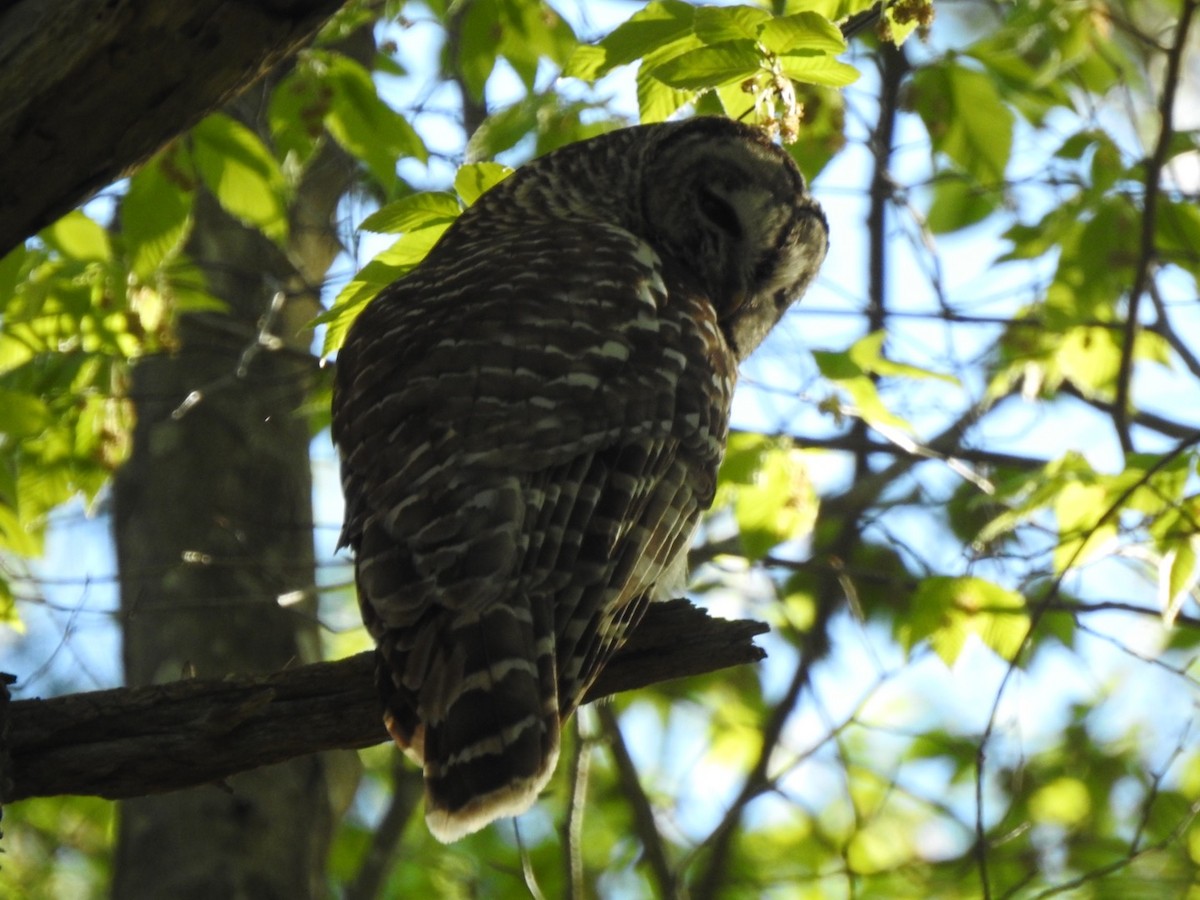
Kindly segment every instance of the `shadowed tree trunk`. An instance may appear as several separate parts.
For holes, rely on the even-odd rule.
[[[121,576],[125,674],[128,685],[170,681],[192,672],[203,677],[272,671],[317,658],[308,420],[302,409],[315,374],[304,325],[318,310],[316,292],[339,248],[331,226],[338,200],[354,180],[353,166],[342,152],[328,145],[309,167],[291,208],[291,237],[285,251],[231,218],[208,196],[197,197],[195,226],[187,251],[204,272],[210,291],[229,305],[227,314],[193,314],[180,321],[178,351],[146,359],[133,370],[132,392],[138,415],[132,456],[117,478],[114,493],[116,539]],[[122,802],[112,896],[119,900],[155,897],[300,898],[324,895],[324,869],[333,819],[329,779],[330,754],[310,756],[231,777],[224,784]],[[227,110],[261,133],[270,78]],[[284,342],[280,350],[259,346],[258,337],[268,334]],[[371,40],[368,33],[357,39],[362,51]]]

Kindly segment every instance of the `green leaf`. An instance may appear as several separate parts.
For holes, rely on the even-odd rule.
[[[715,45],[731,41],[742,40],[757,41],[764,23],[772,21],[771,15],[764,9],[748,6],[699,6],[695,8],[693,27],[695,35],[707,45]]]
[[[847,46],[839,28],[817,12],[801,12],[796,14],[772,19],[763,26],[759,34],[759,40],[769,50],[780,55],[787,55],[802,51],[814,51],[824,54],[839,54],[845,52]]]
[[[914,76],[912,94],[914,106],[924,121],[935,151],[944,153],[964,171],[983,184],[990,186],[1002,184],[1011,150],[1014,116],[1002,100],[993,82],[986,74],[957,65],[948,64],[921,68]]]
[[[1054,825],[1065,828],[1071,828],[1078,825],[1086,819],[1092,810],[1091,798],[1086,784],[1076,777],[1062,776],[1039,788],[1029,799],[1029,810],[1034,822]]]
[[[1056,573],[1061,574],[1069,568],[1076,568],[1099,555],[1116,538],[1117,528],[1110,515],[1111,501],[1108,490],[1101,484],[1066,483],[1060,490],[1053,505],[1059,528],[1059,542],[1054,551],[1054,565]]]
[[[664,121],[681,108],[697,98],[697,90],[674,88],[656,77],[654,73],[658,67],[683,54],[703,46],[699,38],[689,31],[686,35],[652,50],[645,55],[638,70],[636,81],[640,118],[643,123]]]
[[[680,0],[654,0],[615,29],[595,47],[580,47],[575,51],[564,70],[564,75],[594,81],[617,67],[642,59],[675,42],[684,41],[700,43],[693,30],[696,8]]]
[[[248,225],[257,228],[273,240],[281,240],[287,233],[287,218],[284,200],[284,178],[277,162],[258,137],[250,130],[223,113],[214,113],[199,123],[192,131],[192,157],[202,180],[225,210]]]
[[[552,62],[556,68],[566,64],[578,44],[570,27],[560,15],[548,3],[526,0],[497,0],[500,23],[498,51],[509,63],[521,79],[527,91],[534,91],[539,70],[544,60]]]
[[[664,121],[696,98],[696,91],[673,88],[652,75],[644,64],[639,70],[636,80],[636,84],[639,109],[639,118],[642,123],[651,123]]]
[[[970,180],[952,173],[943,173],[934,181],[931,206],[926,216],[927,225],[934,234],[948,234],[981,222],[997,209],[998,199],[996,192],[982,190]]]
[[[18,283],[23,279],[23,270],[26,260],[31,256],[24,243],[20,243],[0,259],[0,313],[4,310],[7,304],[16,292]]]
[[[722,507],[732,505],[744,553],[748,559],[758,559],[783,542],[800,538],[811,532],[816,520],[818,501],[805,464],[804,453],[792,447],[790,441],[749,432],[735,432],[729,436],[727,451],[718,474],[718,495],[713,506]]]
[[[922,24],[922,16],[918,14],[911,8],[912,4],[905,4],[905,8],[901,8],[901,4],[887,4],[884,13],[884,23],[881,29],[886,35],[885,39],[897,46],[901,46]]]
[[[537,94],[528,96],[509,106],[492,113],[484,120],[470,137],[466,153],[468,159],[483,160],[495,158],[498,154],[510,149],[530,135],[539,133],[539,119],[552,114],[557,109],[558,97],[552,94]]]
[[[131,270],[145,283],[171,256],[180,250],[189,231],[194,193],[181,184],[179,178],[167,172],[160,157],[148,163],[130,179],[129,188],[122,200],[120,217],[121,235]]]
[[[785,446],[775,448],[764,455],[752,484],[738,488],[734,509],[742,545],[746,556],[752,560],[759,559],[781,543],[803,537],[811,532],[816,519],[818,501],[800,451]]]
[[[799,82],[834,87],[844,87],[857,81],[860,75],[857,69],[823,54],[813,54],[808,51],[802,51],[798,53],[789,53],[779,57],[779,65],[783,74]]]
[[[854,363],[863,371],[885,377],[902,377],[918,379],[934,379],[953,385],[959,384],[958,379],[949,375],[890,360],[883,355],[883,347],[887,334],[883,329],[867,335],[855,342],[847,352],[848,359]]]
[[[732,82],[742,81],[758,72],[762,65],[762,60],[753,43],[748,41],[738,41],[712,47],[704,47],[686,52],[650,69],[650,75],[675,88],[690,89],[702,89]]]
[[[384,288],[404,275],[421,262],[445,232],[449,224],[440,224],[408,232],[361,269],[352,281],[343,288],[330,308],[313,320],[312,325],[325,324],[327,328],[322,354],[327,355],[340,347],[350,326],[364,306]]]
[[[1110,328],[1095,326],[1081,326],[1068,329],[1056,336],[1054,358],[1058,371],[1087,397],[1109,396],[1114,392],[1120,366],[1121,350],[1118,333]]]
[[[835,411],[840,415],[847,415],[860,418],[868,424],[883,430],[898,429],[908,432],[912,431],[912,425],[888,410],[878,392],[876,385],[868,376],[868,372],[852,358],[855,353],[853,349],[847,352],[813,351],[813,356],[823,376],[832,381],[849,396],[851,403],[849,407],[839,405]],[[865,357],[864,351],[858,350],[858,356]]]
[[[1197,545],[1200,540],[1196,535],[1191,535],[1186,538],[1173,542],[1164,554],[1159,569],[1159,601],[1164,621],[1169,627],[1173,626],[1180,611],[1200,582],[1200,560],[1197,553]]]
[[[45,401],[33,395],[12,390],[0,388],[0,433],[18,438],[32,436],[42,431],[51,420],[51,412]]]
[[[25,630],[16,608],[15,598],[7,580],[0,575],[0,625],[4,625],[19,634],[23,634]]]
[[[338,143],[366,164],[367,168],[385,190],[391,191],[397,182],[396,163],[400,157],[413,157],[425,163],[428,159],[427,148],[409,123],[382,100],[368,71],[358,63],[340,54],[326,52],[322,56],[327,82],[332,91],[330,106],[325,119],[325,127]]]
[[[487,81],[495,68],[502,35],[502,26],[495,0],[476,0],[467,6],[461,25],[458,46],[458,70],[469,95],[476,101],[482,101]]]
[[[778,446],[778,440],[756,432],[733,431],[728,437],[726,451],[718,473],[718,484],[730,483],[740,485],[752,484],[755,474],[761,466],[763,457],[774,447]]]
[[[1165,260],[1178,266],[1191,274],[1193,283],[1200,286],[1200,260],[1196,251],[1200,246],[1200,212],[1193,201],[1172,201],[1164,197],[1159,203],[1155,237],[1157,253]]]
[[[470,206],[483,194],[512,174],[513,169],[496,162],[482,162],[463,165],[455,176],[454,189],[466,205]]]
[[[112,253],[108,235],[103,227],[80,211],[77,210],[69,213],[42,231],[40,235],[46,245],[68,259],[83,262],[97,262],[110,260]]]
[[[947,666],[953,666],[969,637],[973,635],[1005,661],[1014,660],[1028,632],[1029,622],[1024,599],[1020,594],[985,580],[969,576],[934,576],[920,580],[910,600],[911,613],[901,630],[902,640],[909,649],[925,639]]]
[[[451,194],[440,192],[423,192],[399,199],[384,206],[365,219],[360,227],[364,230],[379,233],[400,233],[452,222],[462,211],[457,199]]]
[[[324,66],[317,63],[312,52],[303,52],[298,56],[296,66],[277,84],[272,92],[267,113],[272,139],[280,159],[291,157],[303,164],[309,160],[325,132],[324,121],[331,108],[332,94],[323,81]]]

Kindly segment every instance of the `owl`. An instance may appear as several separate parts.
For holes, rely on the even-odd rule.
[[[812,281],[827,251],[827,221],[790,157],[756,129],[723,118],[630,127],[557,150],[519,169],[466,210],[417,268],[382,291],[354,322],[337,360],[332,432],[340,453],[346,513],[341,542],[354,551],[358,597],[366,627],[377,643],[384,722],[395,742],[423,767],[428,827],[446,843],[531,806],[555,769],[562,725],[652,600],[680,595],[687,552],[700,516],[712,504],[738,367]]]

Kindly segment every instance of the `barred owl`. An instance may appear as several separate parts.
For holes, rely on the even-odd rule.
[[[338,359],[333,415],[347,509],[341,542],[354,550],[360,611],[377,644],[386,729],[424,768],[427,822],[434,836],[448,842],[530,807],[556,767],[561,726],[652,599],[680,592],[687,549],[700,516],[713,500],[737,368],[812,281],[827,249],[827,222],[789,156],[753,128],[720,118],[628,128],[558,150],[520,169],[466,210],[419,267],[381,292],[353,324]]]

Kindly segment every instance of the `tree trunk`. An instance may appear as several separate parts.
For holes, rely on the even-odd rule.
[[[327,146],[299,188],[292,212],[292,240],[285,253],[223,212],[209,196],[198,197],[189,253],[204,271],[210,291],[229,305],[228,314],[193,314],[180,321],[178,351],[146,359],[134,368],[131,392],[138,412],[132,456],[114,483],[115,528],[121,584],[126,682],[131,685],[172,681],[187,673],[219,678],[230,672],[265,673],[317,658],[308,419],[302,410],[315,372],[303,325],[318,311],[316,290],[339,249],[331,225],[338,200],[353,180],[353,166],[340,151]],[[113,889],[114,898],[303,898],[323,895],[324,866],[333,822],[327,773],[329,755],[305,757],[232,777],[224,784],[121,803]],[[266,85],[255,88],[228,111],[252,128],[259,124],[267,95]],[[267,333],[283,341],[282,349],[270,350],[257,339]]]

